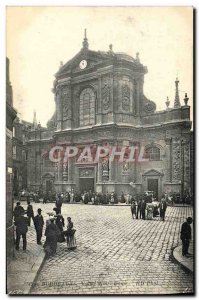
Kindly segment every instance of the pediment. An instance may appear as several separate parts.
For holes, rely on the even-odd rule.
[[[109,55],[105,52],[98,52],[89,50],[85,51],[86,50],[81,50],[81,51],[77,53],[74,57],[62,66],[60,68],[58,71],[55,75],[57,77],[59,77],[68,72],[82,72],[96,65],[106,61],[109,60],[110,60],[110,55]],[[86,68],[85,69],[81,69],[79,66],[79,65],[82,60],[86,60],[87,64]]]
[[[45,173],[43,176],[43,178],[54,178],[55,177],[53,173],[51,172],[47,172],[49,173]]]
[[[163,173],[159,171],[154,169],[152,169],[145,171],[143,174],[143,176],[163,176],[164,174]]]

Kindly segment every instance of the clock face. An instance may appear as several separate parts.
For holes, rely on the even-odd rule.
[[[80,69],[85,69],[87,65],[87,61],[86,60],[82,60],[79,65]]]

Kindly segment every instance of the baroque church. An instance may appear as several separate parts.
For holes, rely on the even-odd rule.
[[[85,30],[82,49],[70,60],[66,64],[61,63],[60,67],[55,76],[52,92],[53,92],[56,106],[55,112],[45,128],[36,125],[36,122],[26,136],[27,162],[27,186],[30,190],[37,191],[41,189],[45,192],[51,191],[64,192],[71,190],[105,192],[128,193],[133,194],[148,191],[154,191],[159,198],[163,192],[171,193],[175,192],[179,193],[192,192],[193,172],[192,162],[193,158],[193,146],[190,116],[190,108],[187,95],[185,93],[184,104],[180,103],[178,87],[179,82],[176,78],[174,100],[171,106],[168,97],[165,103],[165,110],[156,111],[156,104],[145,96],[143,91],[144,77],[148,69],[140,61],[138,52],[134,58],[125,53],[114,52],[111,44],[108,52],[90,50]],[[86,160],[78,161],[74,157],[65,162],[61,161],[54,163],[49,158],[49,151],[56,145],[70,145],[78,147],[80,151],[87,145],[95,148],[100,145],[113,146],[123,146],[130,147],[136,144],[144,147],[144,155],[149,159],[142,161],[136,160],[130,163],[126,161],[120,162],[116,160],[110,161],[109,157],[97,162],[90,162]]]

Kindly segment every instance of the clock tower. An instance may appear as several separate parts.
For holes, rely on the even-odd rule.
[[[147,68],[140,63],[139,55],[137,54],[135,59],[127,54],[113,51],[113,46],[109,45],[109,51],[106,52],[89,50],[86,29],[82,49],[70,60],[65,64],[61,66],[55,77],[54,88],[56,107],[56,126],[58,131],[62,130],[80,128],[84,126],[89,126],[93,125],[106,124],[111,122],[116,124],[124,122],[130,125],[135,125],[139,120],[140,115],[147,115],[153,113],[156,108],[155,103],[146,98],[143,91],[144,76],[147,72]]]

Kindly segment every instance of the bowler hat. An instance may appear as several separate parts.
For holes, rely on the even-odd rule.
[[[193,220],[191,219],[193,218],[189,217],[187,218],[187,222],[191,224]]]

